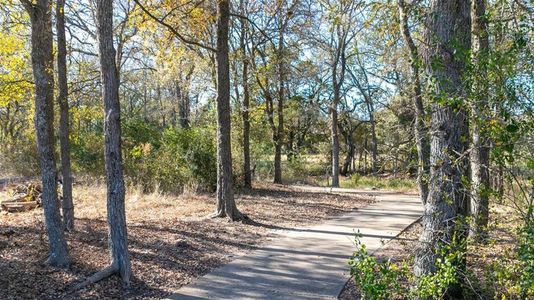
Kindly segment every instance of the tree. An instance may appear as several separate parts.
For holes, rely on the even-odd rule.
[[[490,176],[489,178],[490,148],[489,141],[483,127],[484,123],[488,121],[488,103],[487,72],[486,68],[489,51],[489,40],[487,28],[486,3],[485,0],[472,0],[471,5],[472,23],[473,61],[475,71],[474,75],[473,96],[471,108],[471,121],[470,119],[472,144],[470,153],[471,179],[471,202],[470,206],[473,223],[472,221],[470,228],[470,236],[478,240],[484,241],[486,237],[489,212],[489,198]]]
[[[346,73],[347,47],[355,35],[351,29],[356,2],[352,1],[346,3],[342,1],[335,5],[339,11],[332,19],[332,28],[330,40],[330,46],[332,53],[332,59],[331,63],[333,96],[330,107],[331,125],[332,163],[332,187],[339,187],[339,155],[340,149],[338,131],[338,107],[341,100],[341,91],[345,78]]]
[[[65,0],[57,0],[56,11],[57,50],[58,93],[57,101],[60,107],[60,130],[59,134],[61,149],[61,170],[63,179],[62,184],[62,189],[63,195],[62,202],[63,222],[66,230],[73,230],[74,226],[74,209],[72,195],[72,186],[71,163],[70,153],[69,130],[69,111],[68,96],[67,75],[66,54],[67,56],[65,30],[65,19],[64,12]]]
[[[226,217],[233,221],[240,220],[245,217],[236,207],[233,191],[233,178],[231,144],[231,138],[230,134],[231,130],[230,85],[229,52],[229,27],[230,9],[228,0],[222,0],[217,2],[216,35],[217,40],[215,48],[198,41],[194,38],[183,35],[179,32],[163,18],[159,18],[151,12],[137,0],[133,0],[138,4],[142,11],[159,24],[165,27],[177,38],[189,47],[198,47],[204,50],[207,50],[209,54],[215,53],[217,84],[217,180],[217,200],[216,211],[210,216],[215,217]]]
[[[240,21],[241,30],[240,35],[240,45],[243,63],[242,66],[243,96],[242,118],[243,120],[243,167],[244,181],[243,183],[245,188],[252,188],[252,182],[250,162],[250,111],[250,101],[249,78],[249,61],[247,55],[246,41],[248,28],[248,23],[241,18]],[[240,0],[240,10],[242,14],[245,12],[245,0]]]
[[[99,52],[102,86],[102,97],[104,104],[105,163],[107,186],[107,212],[109,235],[108,239],[111,261],[109,266],[77,285],[75,289],[80,289],[87,285],[98,281],[114,274],[119,274],[124,284],[129,285],[131,274],[131,267],[128,249],[128,241],[125,210],[125,184],[124,186],[121,140],[120,106],[119,95],[119,74],[116,63],[116,54],[113,42],[113,0],[98,0],[96,4],[97,32],[99,44]]]
[[[413,90],[413,103],[415,111],[414,134],[415,135],[418,158],[417,182],[422,203],[425,205],[428,193],[428,185],[427,183],[429,158],[428,147],[429,147],[427,138],[425,122],[425,114],[423,102],[422,90],[419,71],[420,61],[417,48],[412,38],[408,24],[408,11],[404,0],[398,0],[400,27],[404,42],[409,53],[411,73],[411,82]]]
[[[276,127],[272,129],[277,131],[273,133],[273,140],[275,145],[274,166],[274,183],[282,183],[281,153],[284,136],[284,113],[283,115],[285,96],[285,85],[286,69],[284,61],[285,42],[284,37],[285,32],[288,22],[287,14],[284,5],[286,1],[277,1],[278,25],[278,35],[277,58],[278,86],[278,98],[277,109],[278,123]],[[298,2],[295,0],[294,4]]]
[[[54,106],[53,45],[52,25],[51,14],[52,6],[50,0],[39,0],[35,1],[21,0],[30,17],[31,23],[31,53],[33,74],[35,82],[35,115],[34,119],[41,170],[42,190],[43,188],[42,198],[45,220],[49,242],[49,255],[47,261],[49,265],[63,267],[68,265],[70,261],[58,204],[56,163],[54,153]]]
[[[229,59],[229,47],[228,43],[229,37],[229,25],[230,9],[228,0],[219,0],[217,3],[217,40],[216,51],[217,73],[217,174],[217,207],[214,217],[226,217],[233,221],[244,218],[236,206],[234,197],[233,186],[231,143],[230,130],[231,126],[230,109],[230,82]]]
[[[451,244],[454,238],[457,243],[461,244],[465,234],[462,224],[462,216],[466,216],[467,206],[467,194],[463,185],[464,177],[467,172],[465,153],[467,147],[466,142],[468,137],[466,113],[463,105],[466,95],[466,89],[463,79],[466,69],[466,62],[470,48],[470,7],[468,1],[452,0],[431,0],[428,22],[425,31],[425,43],[427,48],[424,57],[427,72],[434,83],[432,93],[434,100],[432,105],[430,167],[429,192],[423,218],[423,231],[420,239],[421,243],[416,253],[414,271],[417,277],[434,272],[436,268],[436,261],[438,257],[437,249],[445,244]]]

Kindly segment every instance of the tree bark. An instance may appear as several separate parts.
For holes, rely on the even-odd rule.
[[[332,154],[332,187],[339,187],[339,151],[340,153],[339,144],[339,140],[337,124],[338,124],[338,113],[337,108],[339,95],[335,95],[330,108],[331,118],[331,132]],[[336,94],[336,89],[335,87],[334,94]]]
[[[283,16],[284,16],[282,7],[279,7],[279,23],[280,21],[279,29],[278,52],[278,70],[279,80],[278,101],[277,105],[278,123],[276,130],[277,130],[275,144],[274,169],[274,183],[282,184],[281,154],[282,156],[282,146],[284,138],[284,128],[283,111],[285,92],[285,79],[284,56],[284,31]],[[282,1],[278,3],[283,3]]]
[[[35,82],[35,115],[34,119],[41,170],[42,190],[43,188],[42,198],[45,221],[49,242],[49,252],[47,263],[52,266],[64,267],[68,265],[70,261],[60,214],[57,190],[57,176],[54,149],[55,140],[54,135],[54,92],[53,40],[51,15],[52,5],[49,0],[38,0],[33,2],[22,0],[23,5],[30,16],[31,24],[31,53],[33,74]]]
[[[243,216],[236,206],[234,198],[233,187],[233,182],[230,127],[231,126],[230,109],[230,84],[228,34],[229,30],[229,20],[230,10],[228,0],[219,0],[217,3],[217,50],[216,54],[217,70],[217,163],[218,167],[217,172],[217,208],[214,217],[226,217],[233,221],[242,219]]]
[[[111,267],[115,273],[119,274],[125,284],[129,284],[131,273],[131,267],[128,249],[128,241],[125,210],[125,188],[123,176],[123,168],[121,142],[120,104],[119,97],[119,75],[115,58],[115,51],[113,43],[113,7],[112,0],[97,0],[97,24],[102,85],[102,95],[104,106],[105,157],[107,186],[107,212],[109,231],[109,242],[111,258]]]
[[[62,201],[63,223],[66,230],[70,231],[74,229],[74,209],[72,195],[72,177],[70,151],[69,131],[70,131],[68,95],[66,55],[65,21],[64,12],[65,0],[57,0],[56,11],[57,48],[57,59],[58,87],[59,91],[57,101],[60,107],[60,133],[59,131],[60,144],[61,170],[63,179],[62,186],[63,197]]]
[[[486,9],[486,4],[485,0],[471,0],[473,57],[476,74],[473,86],[473,96],[471,110],[471,126],[472,146],[470,154],[471,172],[471,210],[472,222],[470,228],[470,236],[476,240],[485,241],[487,237],[487,229],[489,213],[489,192],[490,187],[489,166],[489,162],[490,142],[486,135],[481,127],[488,119],[484,112],[487,108],[488,103],[487,99],[488,95],[487,80],[486,73],[487,57],[489,49],[489,41],[487,28]]]
[[[332,174],[331,172],[332,180],[332,187],[339,187],[339,156],[340,148],[339,144],[338,125],[338,106],[340,99],[340,93],[341,83],[337,79],[337,68],[339,60],[339,54],[337,54],[333,62],[332,75],[332,79],[333,89],[334,93],[330,109],[331,119],[331,135],[332,157]]]
[[[243,59],[242,73],[243,87],[243,106],[242,110],[243,126],[243,154],[244,162],[243,167],[244,181],[243,183],[245,188],[252,188],[252,181],[250,165],[250,117],[249,113],[250,105],[250,97],[248,73],[249,62],[247,56],[246,45],[245,45],[247,30],[247,22],[241,19],[241,36],[240,43]],[[241,0],[241,10],[244,14],[243,0]]]
[[[430,0],[430,8],[429,19],[425,32],[425,44],[427,48],[424,57],[428,73],[435,81],[433,93],[438,99],[433,103],[431,127],[431,140],[429,192],[423,218],[423,231],[420,239],[421,243],[416,253],[414,271],[416,277],[431,273],[436,270],[437,249],[446,244],[452,244],[454,236],[455,240],[453,247],[461,245],[467,233],[462,218],[467,212],[467,192],[462,183],[463,178],[467,173],[467,163],[465,157],[466,143],[468,139],[467,120],[462,103],[466,96],[466,89],[463,80],[465,64],[470,48],[470,7],[468,1],[454,0]],[[450,249],[453,251],[462,249]]]
[[[418,157],[418,164],[417,183],[419,188],[420,196],[422,203],[425,204],[428,194],[429,153],[428,148],[429,148],[424,120],[425,120],[425,114],[423,102],[421,83],[419,73],[419,56],[417,48],[411,36],[408,24],[408,13],[404,0],[398,0],[398,4],[400,17],[401,32],[410,56],[410,64],[412,76],[413,98],[413,103],[415,111],[415,115],[414,132]]]
[[[378,156],[378,144],[376,132],[376,122],[374,116],[374,108],[371,101],[370,103],[369,101],[369,120],[371,128],[371,153],[372,173],[375,174],[378,172],[377,156]]]

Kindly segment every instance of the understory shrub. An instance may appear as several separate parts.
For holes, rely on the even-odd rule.
[[[357,236],[356,241],[357,249],[349,261],[350,271],[350,275],[355,281],[361,292],[362,299],[389,299],[396,295],[401,291],[400,280],[408,275],[407,264],[398,265],[390,261],[380,262],[373,256],[368,253],[365,245],[360,240]]]
[[[357,248],[349,262],[351,277],[354,279],[363,299],[371,300],[386,299],[442,299],[447,290],[451,285],[458,284],[456,276],[459,270],[457,262],[462,259],[464,253],[457,250],[453,250],[448,246],[441,246],[439,251],[440,255],[436,262],[436,272],[416,278],[411,271],[412,262],[408,259],[398,263],[394,263],[390,261],[380,261],[376,258],[367,252],[366,247],[357,236],[356,241]]]
[[[134,132],[143,130],[143,134],[136,134],[138,140],[129,140],[124,150],[126,173],[133,184],[142,186],[146,192],[156,188],[165,192],[181,193],[185,188],[206,191],[214,191],[216,187],[216,148],[212,133],[202,129],[191,129],[169,128],[160,133],[153,128],[146,128],[142,128],[128,128]]]

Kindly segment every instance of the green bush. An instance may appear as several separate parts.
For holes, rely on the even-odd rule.
[[[389,261],[384,262],[380,262],[373,256],[368,253],[364,244],[356,237],[357,248],[349,262],[351,276],[355,281],[360,290],[362,298],[371,300],[380,299],[389,299],[401,290],[400,279],[408,274],[406,265],[401,267]]]
[[[361,243],[358,236],[356,242],[357,248],[349,262],[351,276],[355,281],[361,293],[362,299],[372,300],[397,298],[406,299],[441,299],[444,295],[449,287],[458,283],[457,277],[458,271],[458,266],[457,262],[463,258],[463,253],[459,250],[451,250],[450,246],[445,246],[440,248],[440,257],[436,262],[436,272],[415,278],[410,269],[407,260],[400,263],[392,263],[390,260],[381,262],[367,252],[365,245]]]
[[[519,241],[518,258],[521,263],[522,267],[520,273],[520,278],[519,282],[520,288],[520,297],[523,299],[534,299],[534,222],[530,221],[520,230],[519,235]]]
[[[134,140],[128,140],[129,134],[124,135],[126,139],[124,153],[127,178],[135,185],[140,185],[146,191],[150,191],[156,188],[166,192],[181,193],[186,188],[192,188],[198,190],[213,191],[216,186],[216,150],[211,133],[201,129],[191,129],[169,128],[160,133],[154,128],[141,124],[134,124],[126,130],[131,132],[138,138]]]
[[[35,176],[40,174],[39,157],[35,140],[25,140],[27,141],[20,142],[14,145],[0,145],[0,173],[11,173],[26,176]]]
[[[77,135],[71,136],[71,154],[72,168],[75,173],[81,173],[96,176],[102,176],[105,170],[104,163],[104,138],[102,134],[97,132],[83,132]]]

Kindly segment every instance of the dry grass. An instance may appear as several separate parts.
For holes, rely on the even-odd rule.
[[[236,194],[238,207],[254,221],[248,223],[228,222],[223,219],[208,219],[204,218],[214,209],[214,195],[202,195],[186,194],[179,196],[165,195],[160,193],[144,194],[137,189],[130,187],[126,202],[130,248],[134,278],[129,288],[123,288],[118,278],[114,277],[95,284],[77,293],[67,294],[67,289],[108,264],[105,189],[98,182],[90,184],[76,185],[74,190],[76,222],[76,231],[67,235],[71,255],[73,263],[68,270],[60,270],[43,266],[42,262],[46,259],[47,245],[41,209],[17,214],[0,213],[0,268],[2,272],[0,279],[0,299],[22,299],[33,298],[46,299],[69,298],[73,299],[108,298],[133,298],[138,299],[161,298],[183,285],[255,247],[275,235],[275,229],[282,229],[321,221],[329,216],[346,213],[369,203],[370,199],[357,198],[353,195],[312,192],[287,186],[260,184],[253,190]]]

